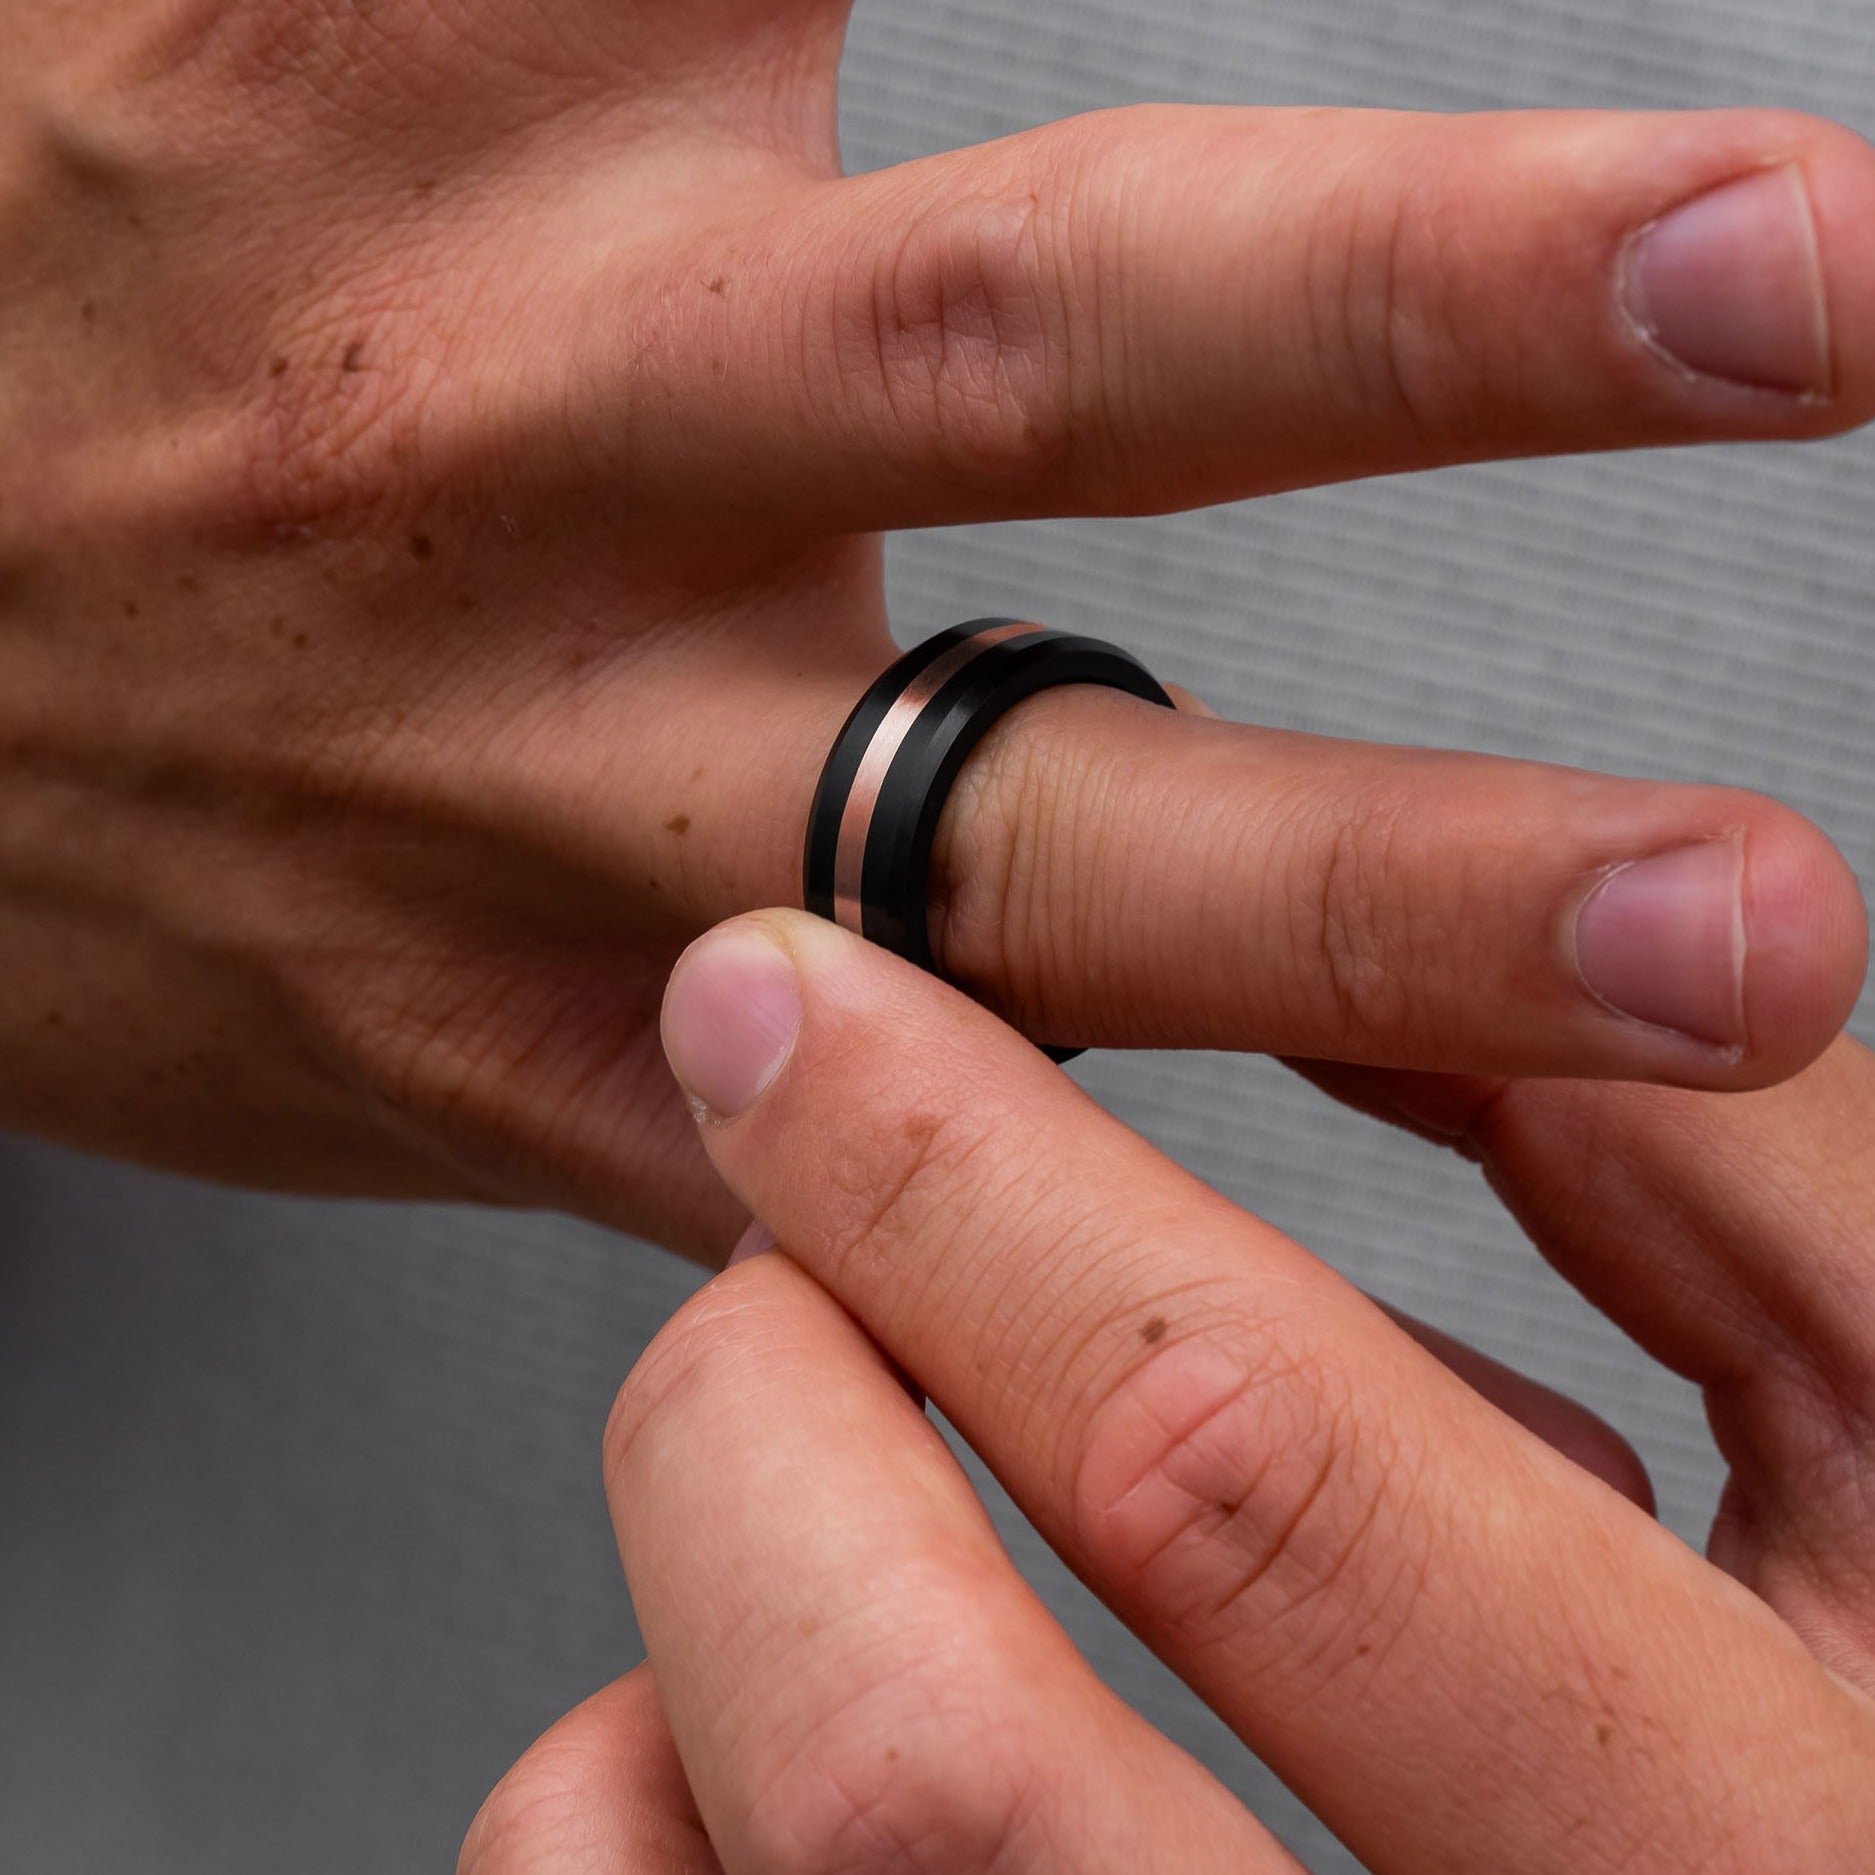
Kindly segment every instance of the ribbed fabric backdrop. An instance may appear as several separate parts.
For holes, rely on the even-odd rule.
[[[257,1199],[123,1170],[20,1142],[0,1143],[0,1867],[27,1875],[290,1875],[446,1869],[479,1798],[540,1728],[639,1656],[598,1487],[597,1434],[620,1377],[698,1275],[671,1258],[562,1218]],[[1025,613],[1119,638],[1235,716],[1341,735],[1486,749],[1635,774],[1725,780],[1768,790],[1812,814],[1875,882],[1875,444],[1859,437],[1814,448],[1709,450],[1447,472],[1153,520],[961,529],[898,538],[889,559],[897,624],[906,639],[985,611]],[[1100,105],[1147,99],[1426,107],[1799,105],[1875,131],[1875,11],[1844,0],[862,0],[851,36],[843,121],[850,168],[871,168]],[[1203,1176],[1307,1242],[1355,1279],[1596,1405],[1632,1436],[1654,1469],[1669,1524],[1700,1542],[1719,1478],[1695,1397],[1627,1346],[1539,1264],[1469,1170],[1336,1109],[1266,1064],[1214,1056],[1099,1056],[1077,1070],[1105,1102]],[[1012,1550],[1104,1675],[1247,1798],[1317,1871],[1353,1868],[1323,1830],[1074,1583],[984,1480]]]

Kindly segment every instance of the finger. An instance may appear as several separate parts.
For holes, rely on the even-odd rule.
[[[1467,1344],[1396,1308],[1381,1302],[1382,1311],[1483,1399],[1652,1516],[1656,1507],[1651,1481],[1639,1455],[1611,1425],[1572,1399],[1538,1383]]]
[[[990,730],[953,787],[932,852],[930,942],[945,971],[1037,1040],[1092,1045],[1214,1047],[1468,1072],[1654,1078],[1722,1088],[1765,1084],[1811,1060],[1841,1028],[1867,964],[1866,915],[1853,875],[1819,829],[1771,801],[1734,790],[1667,786],[1460,754],[1377,747],[1221,723],[1081,686],[1036,696]],[[453,802],[478,827],[490,811],[435,752],[477,737],[477,787],[498,776],[502,824],[564,842],[577,897],[533,877],[509,886],[528,930],[562,929],[562,965],[538,990],[489,999],[485,944],[333,1006],[354,1057],[508,1151],[518,1135],[534,1156],[505,1174],[615,1221],[720,1261],[747,1214],[720,1193],[643,1024],[639,981],[621,979],[619,932],[672,958],[695,931],[757,905],[800,902],[803,833],[824,750],[894,649],[861,600],[829,584],[826,611],[845,631],[720,636],[617,662],[579,704],[606,735],[570,736],[563,692],[544,682],[521,697],[500,669],[412,737],[386,745],[394,800]],[[618,1210],[621,1165],[656,1166],[668,1216]],[[405,869],[394,882],[416,908],[457,880]]]
[[[709,1286],[662,1333],[623,1388],[607,1433],[607,1485],[628,1579],[675,1738],[717,1851],[729,1871],[960,1869],[1297,1875],[1294,1863],[1216,1782],[1105,1690],[1010,1565],[964,1473],[873,1346],[839,1308],[786,1257],[762,1255]]]
[[[932,854],[929,934],[939,967],[1038,1041],[1060,1044],[1224,1048],[1476,1073],[1654,1078],[1730,1088],[1791,1074],[1828,1044],[1850,1012],[1867,964],[1867,921],[1854,875],[1817,827],[1772,801],[1739,790],[1645,783],[1467,754],[1382,747],[1215,722],[1086,686],[1038,695],[999,721],[963,768],[940,820]],[[643,863],[690,893],[682,909],[707,923],[760,903],[798,902],[801,837],[817,767],[802,751],[828,747],[865,678],[804,684],[791,704],[762,703],[752,681],[724,683],[661,759],[688,769],[699,740],[713,752],[709,773],[658,800],[653,821],[673,815],[688,837],[654,831]],[[709,873],[683,868],[688,849],[730,859]],[[631,759],[656,762],[647,731]]]
[[[587,271],[569,344],[585,418],[579,459],[615,462],[633,500],[777,511],[844,530],[1070,512],[1142,512],[1203,505],[1283,488],[1472,459],[1740,437],[1812,437],[1865,420],[1875,408],[1875,157],[1854,134],[1817,119],[1776,112],[1431,114],[1147,107],[1089,114],[989,144],[799,191],[707,230],[671,269],[620,291],[631,261]]]
[[[706,1117],[701,1133],[720,1172],[983,1453],[1043,1533],[1381,1875],[1647,1868],[1656,1875],[1721,1866],[1838,1866],[1875,1832],[1875,1791],[1840,1770],[1875,1749],[1875,1711],[1823,1671],[1776,1616],[1618,1497],[1482,1402],[1325,1267],[1161,1159],[968,1000],[819,920],[772,912],[705,937],[680,962],[663,1009],[667,1053]]]
[[[1783,1088],[1730,1098],[1587,1084],[1513,1083],[1326,1071],[1325,1085],[1473,1155],[1543,1253],[1650,1352],[1706,1388],[1713,1425],[1735,1473],[1712,1553],[1781,1611],[1829,1664],[1875,1691],[1875,1265],[1875,1055],[1846,1039]]]
[[[939,964],[1037,1039],[1060,1042],[1240,1048],[1424,1068],[1676,1079],[1707,1085],[1754,1085],[1789,1074],[1828,1044],[1850,1012],[1867,964],[1866,917],[1853,874],[1817,828],[1771,801],[1736,790],[1637,783],[1496,758],[1365,745],[1187,719],[1108,692],[1078,689],[1037,698],[994,728],[954,790],[934,844],[932,936]]]
[[[642,1666],[590,1698],[543,1734],[492,1792],[469,1829],[459,1857],[458,1875],[719,1875],[722,1868],[708,1840],[680,1764],[649,1668]]]

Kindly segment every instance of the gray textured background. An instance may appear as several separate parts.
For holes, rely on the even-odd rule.
[[[221,1193],[0,1141],[0,1868],[49,1875],[446,1870],[478,1799],[535,1732],[637,1656],[597,1484],[596,1435],[619,1378],[696,1275],[668,1258],[564,1219],[271,1201]],[[908,638],[982,611],[1025,611],[1122,637],[1232,714],[1333,733],[1485,748],[1640,774],[1725,779],[1770,790],[1813,814],[1875,880],[1875,651],[1867,623],[1875,576],[1875,446],[1861,438],[1812,449],[1705,451],[1444,473],[1138,523],[1034,525],[903,537],[890,560],[897,620]],[[1854,0],[862,0],[851,40],[844,118],[850,167],[862,169],[1093,106],[1144,98],[1417,106],[1793,104],[1875,130],[1875,9]],[[1469,1172],[1334,1110],[1264,1065],[1216,1057],[1099,1057],[1081,1070],[1105,1100],[1208,1178],[1306,1240],[1359,1280],[1596,1404],[1633,1436],[1655,1470],[1670,1523],[1697,1538],[1717,1484],[1696,1401],[1591,1316],[1536,1263]],[[1054,1565],[1003,1506],[1009,1541],[1094,1660],[1140,1706],[1208,1760],[1323,1872],[1351,1866],[1302,1811]]]

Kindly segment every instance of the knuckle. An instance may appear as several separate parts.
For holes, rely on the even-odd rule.
[[[462,370],[462,330],[469,324],[450,281],[402,282],[387,275],[327,288],[319,302],[277,315],[248,381],[235,398],[211,453],[206,528],[239,544],[281,544],[358,535],[406,525],[444,482],[464,497],[482,492],[467,485],[477,437],[489,442],[494,421],[469,386],[486,372]]]
[[[1398,1042],[1413,1023],[1415,997],[1424,997],[1429,985],[1397,955],[1400,945],[1412,943],[1408,922],[1393,915],[1406,901],[1410,866],[1402,861],[1403,806],[1384,792],[1364,791],[1354,798],[1318,803],[1297,816],[1291,839],[1290,943],[1296,964],[1291,979],[1327,1001],[1328,1009],[1311,1013],[1334,1022],[1338,1034],[1356,1046]],[[1428,966],[1436,968],[1437,947]]]
[[[1091,1415],[1075,1474],[1076,1527],[1103,1577],[1116,1581],[1175,1644],[1193,1647],[1252,1635],[1279,1660],[1318,1662],[1345,1646],[1365,1655],[1400,1574],[1400,1546],[1389,1541],[1387,1568],[1376,1569],[1374,1531],[1399,1494],[1402,1467],[1388,1440],[1360,1424],[1347,1377],[1321,1359],[1287,1347],[1278,1328],[1232,1334],[1230,1348],[1203,1336],[1162,1343],[1125,1377]]]
[[[415,363],[399,353],[393,331],[381,325],[373,336],[359,323],[324,326],[267,360],[264,380],[235,420],[224,504],[230,529],[249,536],[282,541],[355,531],[398,506],[416,448],[417,420],[411,379]]]
[[[764,1778],[747,1808],[746,1823],[753,1864],[774,1875],[984,1875],[1013,1865],[1037,1818],[1037,1783],[1032,1754],[997,1692],[942,1676],[933,1663],[906,1660],[855,1698],[840,1701]]]
[[[1107,505],[1122,452],[1113,437],[1120,360],[1109,333],[1114,212],[1111,167],[1085,153],[1087,139],[1028,139],[1020,170],[986,174],[974,191],[915,208],[892,237],[859,256],[843,253],[832,274],[832,365],[842,387],[862,386],[930,471],[971,489],[1001,490],[1041,479],[1071,488],[1088,505]]]
[[[1318,379],[1332,400],[1351,403],[1366,423],[1380,413],[1427,446],[1449,445],[1476,431],[1490,409],[1486,348],[1466,329],[1454,282],[1464,277],[1462,201],[1443,185],[1436,165],[1425,175],[1412,159],[1404,166],[1364,164],[1347,172],[1328,194],[1308,242],[1305,296],[1308,338]]]
[[[920,212],[853,276],[841,325],[843,377],[852,362],[871,374],[894,425],[929,454],[934,468],[972,485],[991,484],[1059,468],[1072,443],[1064,378],[1061,294],[1049,208],[1041,189],[1004,190]]]

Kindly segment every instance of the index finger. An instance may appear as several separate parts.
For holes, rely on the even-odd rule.
[[[975,1444],[1051,1542],[1378,1871],[1461,1875],[1629,1868],[1644,1846],[1650,1871],[1850,1864],[1875,1831],[1875,1796],[1861,1771],[1875,1750],[1875,1715],[1826,1674],[1770,1612],[1620,1498],[1485,1406],[1356,1292],[1286,1238],[1227,1204],[1112,1121],[1025,1044],[954,992],[816,920],[766,913],[703,938],[678,967],[664,1006],[667,1052],[705,1114],[704,1139],[717,1167],[803,1264],[837,1294]]]

